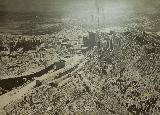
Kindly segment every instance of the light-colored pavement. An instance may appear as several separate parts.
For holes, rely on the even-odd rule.
[[[49,72],[49,73],[42,76],[33,81],[27,85],[23,87],[20,89],[16,89],[5,94],[1,96],[0,97],[0,109],[3,109],[3,107],[12,102],[19,99],[20,98],[21,98],[26,94],[32,89],[33,89],[36,84],[36,80],[38,80],[42,81],[52,77],[54,77],[60,73],[61,73],[66,69],[67,69],[71,68],[80,63],[80,62],[83,58],[85,56],[81,55],[76,55],[67,60],[67,65],[66,67],[54,72]]]

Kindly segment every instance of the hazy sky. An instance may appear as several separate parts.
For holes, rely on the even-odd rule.
[[[152,12],[160,12],[160,0],[0,0],[0,11],[17,11],[22,12],[41,11],[49,11],[51,12],[56,10],[61,11],[69,11],[73,12],[82,11],[94,11],[95,7],[103,7],[105,11],[110,10],[114,10],[127,11],[138,12],[142,11],[143,12],[147,12],[151,13]]]

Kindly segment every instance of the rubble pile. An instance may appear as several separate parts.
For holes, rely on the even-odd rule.
[[[82,41],[82,36],[79,36],[85,33],[84,32],[78,28],[73,28],[69,30],[66,28],[56,33],[41,35],[12,35],[0,34],[0,67],[0,79],[4,79],[30,74],[37,71],[41,70],[46,67],[58,60],[67,56],[69,57],[72,56],[76,53],[75,49],[79,49],[81,47]]]
[[[3,109],[9,114],[31,114],[37,115],[42,114],[53,114],[57,115],[66,114],[88,114],[93,115],[100,114],[104,115],[113,114],[130,114],[137,115],[141,114],[145,115],[156,114],[160,113],[160,100],[159,96],[160,90],[159,84],[160,78],[159,74],[160,70],[160,58],[159,49],[160,51],[159,41],[151,35],[144,32],[133,30],[135,31],[117,32],[112,31],[109,33],[98,33],[97,37],[99,38],[96,46],[90,50],[90,54],[86,57],[84,66],[69,74],[62,80],[53,79],[52,81],[48,82],[44,82],[41,86],[37,87],[30,92],[21,99],[16,102],[9,104]],[[149,52],[145,50],[150,46],[156,49]]]

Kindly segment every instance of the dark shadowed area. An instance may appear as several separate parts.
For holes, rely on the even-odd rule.
[[[0,115],[131,115],[160,115],[160,6],[160,0],[0,0]]]

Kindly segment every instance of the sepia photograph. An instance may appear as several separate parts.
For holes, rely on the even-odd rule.
[[[160,0],[0,0],[0,115],[160,115]]]

